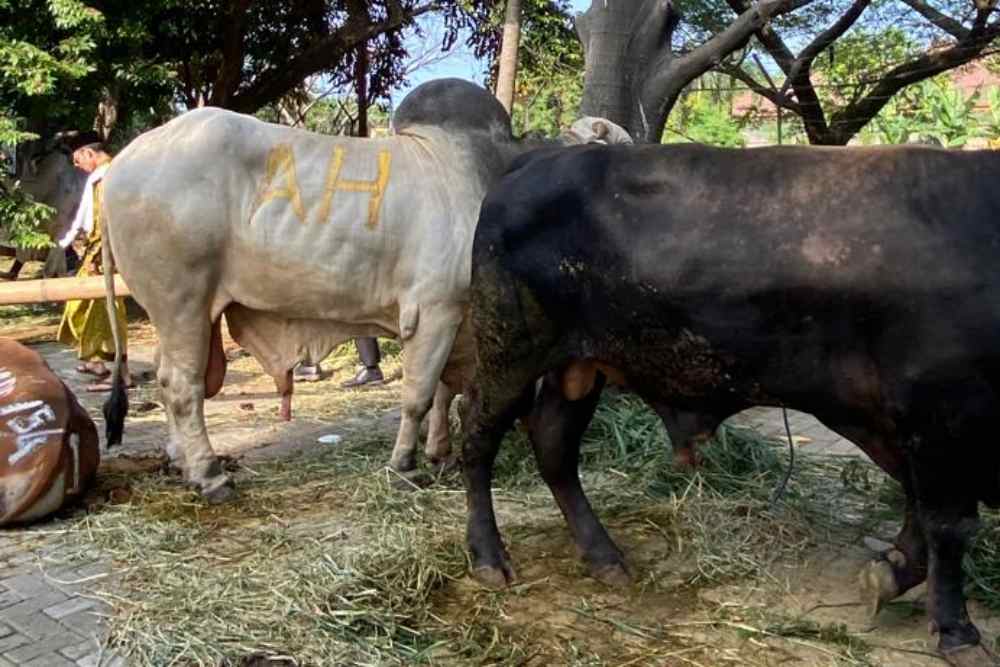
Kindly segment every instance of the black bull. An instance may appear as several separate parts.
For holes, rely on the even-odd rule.
[[[541,151],[522,159],[484,200],[473,249],[472,308],[479,367],[470,398],[464,461],[470,513],[467,535],[477,577],[499,585],[513,575],[496,525],[490,492],[491,468],[501,436],[533,400],[532,438],[538,463],[592,572],[609,581],[625,577],[623,557],[589,507],[577,477],[578,445],[607,377],[622,382],[661,415],[673,439],[686,445],[727,417],[753,405],[785,406],[811,413],[827,426],[852,441],[904,486],[908,500],[906,521],[893,549],[870,567],[866,576],[876,605],[928,580],[928,611],[944,652],[980,661],[979,634],[967,615],[962,589],[961,558],[977,524],[977,502],[995,505],[1000,501],[1000,451],[993,440],[1000,392],[1000,153],[960,153],[917,147],[873,149],[773,148],[735,151],[690,145],[634,148],[593,146]],[[546,377],[536,394],[535,379]]]

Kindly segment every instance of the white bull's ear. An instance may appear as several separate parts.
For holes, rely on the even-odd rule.
[[[585,139],[571,128],[563,131],[560,136],[560,141],[565,145],[576,145],[586,143]]]
[[[630,144],[634,143],[632,138],[624,128],[606,119],[601,119],[598,121],[602,126],[603,133],[602,140],[608,144]]]
[[[594,134],[593,142],[608,143],[606,139],[610,132],[611,131],[607,121],[602,119],[592,122],[591,128]]]
[[[604,118],[594,117],[583,117],[572,124],[568,131],[564,133],[564,137],[568,136],[576,141],[566,141],[568,143],[630,144],[634,142],[626,130],[620,126]]]

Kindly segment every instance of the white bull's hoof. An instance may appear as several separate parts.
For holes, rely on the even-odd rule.
[[[433,477],[427,472],[419,469],[414,469],[405,472],[394,470],[393,478],[390,485],[397,490],[404,491],[414,491],[425,488],[431,485],[434,481]]]
[[[942,650],[941,653],[946,662],[954,667],[997,667],[1000,663],[996,655],[987,649],[981,644],[963,646],[947,650]]]
[[[429,462],[435,474],[439,477],[459,468],[459,461],[458,456],[454,454],[450,454],[450,455],[440,458],[429,459]]]
[[[392,470],[401,475],[412,473],[416,468],[416,456],[412,451],[404,454],[400,454],[394,451],[390,459],[389,466]]]
[[[893,600],[899,596],[900,592],[892,566],[888,560],[880,559],[870,562],[860,571],[859,580],[862,601],[867,607],[869,618],[873,620],[886,602]]]

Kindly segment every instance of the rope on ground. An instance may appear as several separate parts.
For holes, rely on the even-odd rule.
[[[788,443],[789,453],[789,463],[783,478],[772,494],[770,504],[772,508],[781,499],[785,492],[789,481],[792,474],[795,462],[795,452],[793,439],[790,431],[790,427],[786,408],[782,407],[782,414]]]

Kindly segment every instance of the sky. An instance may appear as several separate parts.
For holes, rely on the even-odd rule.
[[[418,85],[431,79],[447,77],[456,77],[482,83],[484,64],[476,59],[470,51],[463,46],[461,38],[458,44],[439,61],[419,68],[410,75],[408,85],[401,88],[392,95],[393,105],[397,104],[411,90]],[[422,24],[431,40],[437,35],[437,42],[440,43],[440,28],[435,23],[436,19],[432,18]],[[584,12],[590,5],[592,0],[569,0],[573,12]],[[411,53],[422,52],[421,44],[414,40],[411,45]]]

